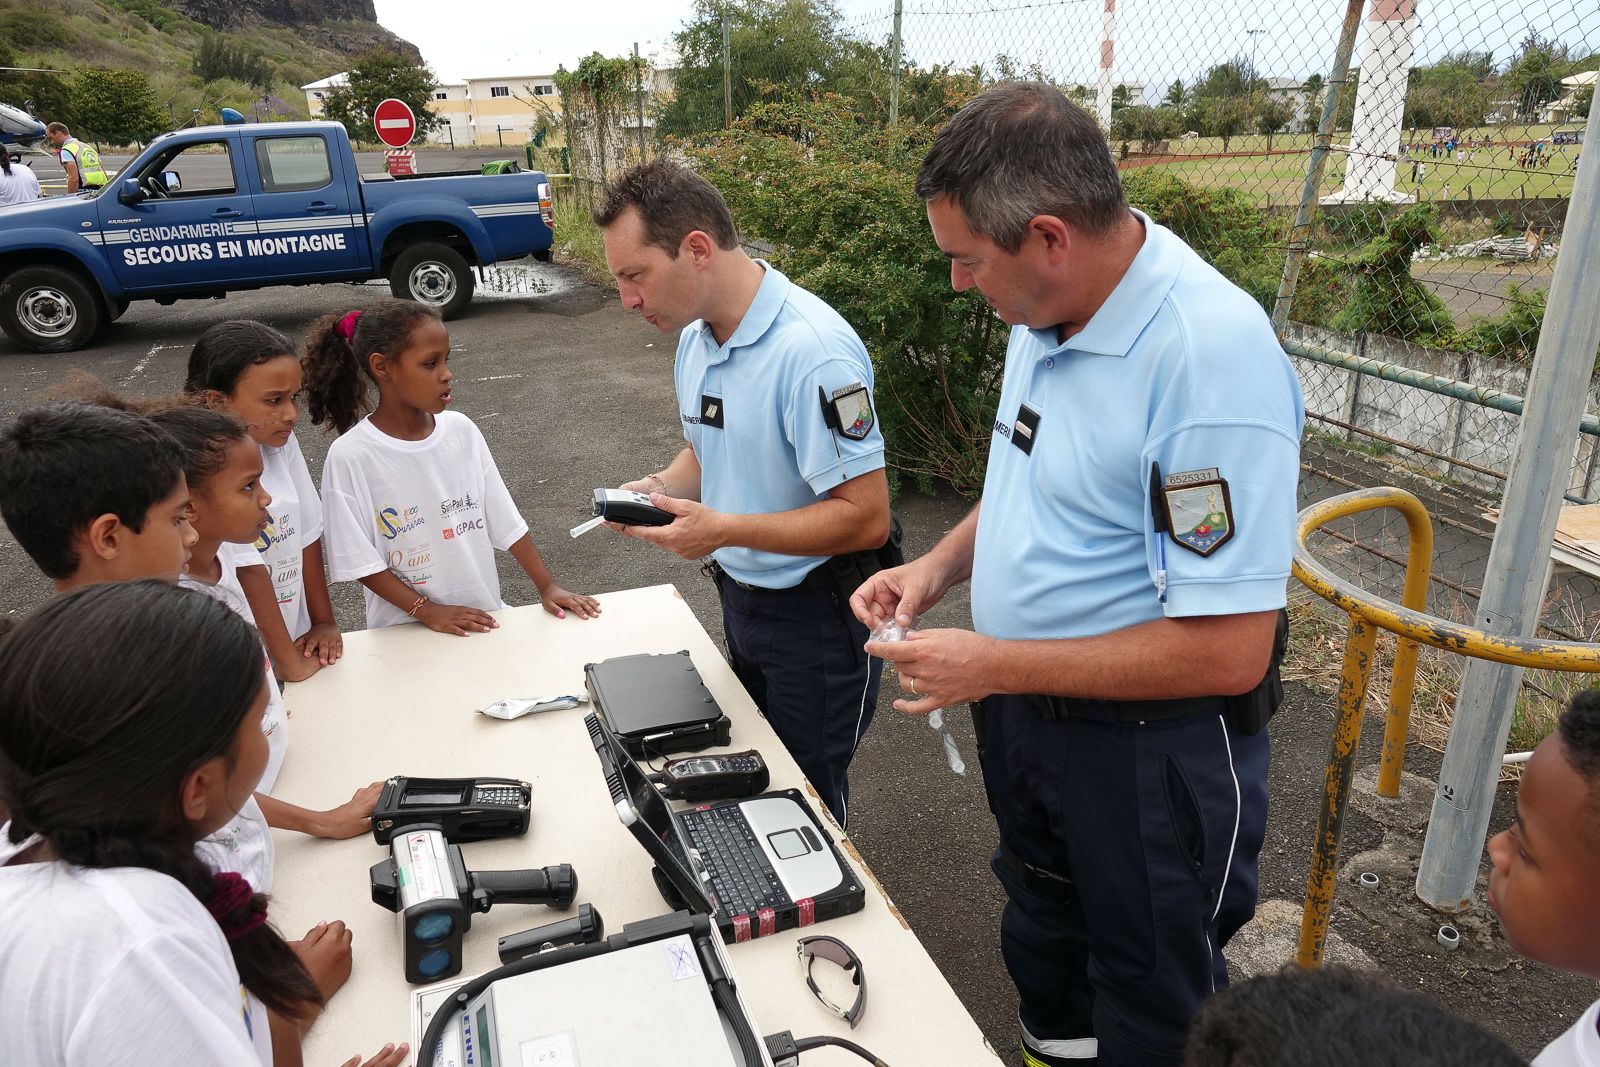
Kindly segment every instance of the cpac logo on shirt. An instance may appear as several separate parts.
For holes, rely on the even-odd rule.
[[[448,527],[444,529],[442,535],[444,540],[451,540],[472,530],[481,530],[485,528],[485,520],[479,519],[464,520],[452,528]]]
[[[375,520],[377,532],[384,540],[392,540],[401,535],[426,524],[426,520],[420,513],[420,507],[414,506],[405,509],[404,514],[392,507],[375,508]]]

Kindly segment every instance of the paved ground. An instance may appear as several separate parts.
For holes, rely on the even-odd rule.
[[[619,308],[612,297],[554,266],[515,271],[504,287],[515,292],[476,302],[466,317],[451,325],[459,409],[479,422],[552,570],[571,587],[593,592],[664,582],[676,583],[705,627],[721,639],[715,595],[694,565],[599,530],[573,542],[564,531],[586,516],[589,491],[659,467],[681,446],[670,384],[671,344]],[[861,852],[997,1049],[1014,1046],[1015,996],[1001,965],[996,934],[1001,896],[985,865],[995,837],[976,771],[969,719],[952,714],[952,726],[974,772],[961,779],[949,772],[926,724],[894,713],[883,704],[853,769],[852,835]],[[1447,959],[1432,946],[1430,921],[1398,894],[1388,909],[1355,895],[1345,880],[1334,928],[1379,965],[1506,1035],[1525,1055],[1534,1052],[1595,995],[1594,985],[1510,962],[1489,921],[1465,922],[1470,949]],[[262,318],[298,338],[312,317],[374,301],[387,293],[381,286],[342,285],[272,290],[163,308],[138,303],[88,351],[58,357],[21,353],[0,338],[0,420],[9,419],[78,367],[119,388],[155,394],[177,388],[189,347],[206,326],[229,317]],[[1263,888],[1280,918],[1303,890],[1331,720],[1330,700],[1292,684],[1289,704],[1277,722]],[[897,501],[912,555],[920,554],[964,514],[963,502],[908,494]],[[0,527],[0,610],[22,614],[46,598],[47,585]],[[1353,812],[1345,824],[1346,858],[1388,841],[1400,852],[1384,862],[1403,866],[1415,829],[1386,830],[1382,817]],[[1272,967],[1287,958],[1283,940],[1256,937],[1253,950],[1239,953],[1250,972]],[[500,573],[509,603],[532,602],[532,584],[502,557]],[[360,593],[352,584],[333,590],[342,626],[361,626]],[[934,625],[962,625],[970,619],[965,595],[954,595],[927,620]],[[306,428],[300,439],[315,472],[328,443],[320,430]],[[893,975],[874,976],[874,997],[893,996]],[[1413,769],[1428,772],[1430,756],[1413,754]]]

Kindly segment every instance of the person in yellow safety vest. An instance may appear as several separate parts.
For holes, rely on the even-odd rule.
[[[69,129],[62,123],[52,122],[46,126],[46,140],[57,150],[60,161],[66,173],[68,195],[73,194],[84,188],[98,188],[104,186],[108,180],[97,150],[93,146],[80,141],[71,135]]]

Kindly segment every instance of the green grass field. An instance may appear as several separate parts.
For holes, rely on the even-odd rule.
[[[1454,159],[1417,157],[1426,168],[1418,182],[1412,182],[1409,158],[1397,163],[1397,189],[1427,200],[1566,198],[1571,195],[1573,150],[1583,146],[1552,147],[1549,165],[1535,169],[1520,169],[1502,147],[1472,150],[1472,162],[1457,163]],[[1210,187],[1223,186],[1246,190],[1265,206],[1297,202],[1309,159],[1307,154],[1199,158],[1138,168],[1177,176],[1194,184]],[[1338,152],[1329,160],[1319,196],[1334,192],[1343,181],[1345,157]],[[1284,138],[1278,138],[1274,149],[1282,151]],[[1233,139],[1234,146],[1246,139]]]

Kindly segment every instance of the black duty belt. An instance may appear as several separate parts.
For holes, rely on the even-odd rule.
[[[743,590],[750,592],[777,596],[822,589],[832,589],[836,586],[827,571],[826,561],[811,570],[800,583],[792,587],[780,588],[763,587],[740,581],[727,572],[714,558],[707,558],[702,564],[701,573],[717,582],[728,582]]]
[[[1023,697],[1025,703],[1048,722],[1069,717],[1116,723],[1159,721],[1203,715],[1222,715],[1228,710],[1226,698],[1217,696],[1160,700],[1131,701],[1090,700],[1058,696],[1030,694]]]

